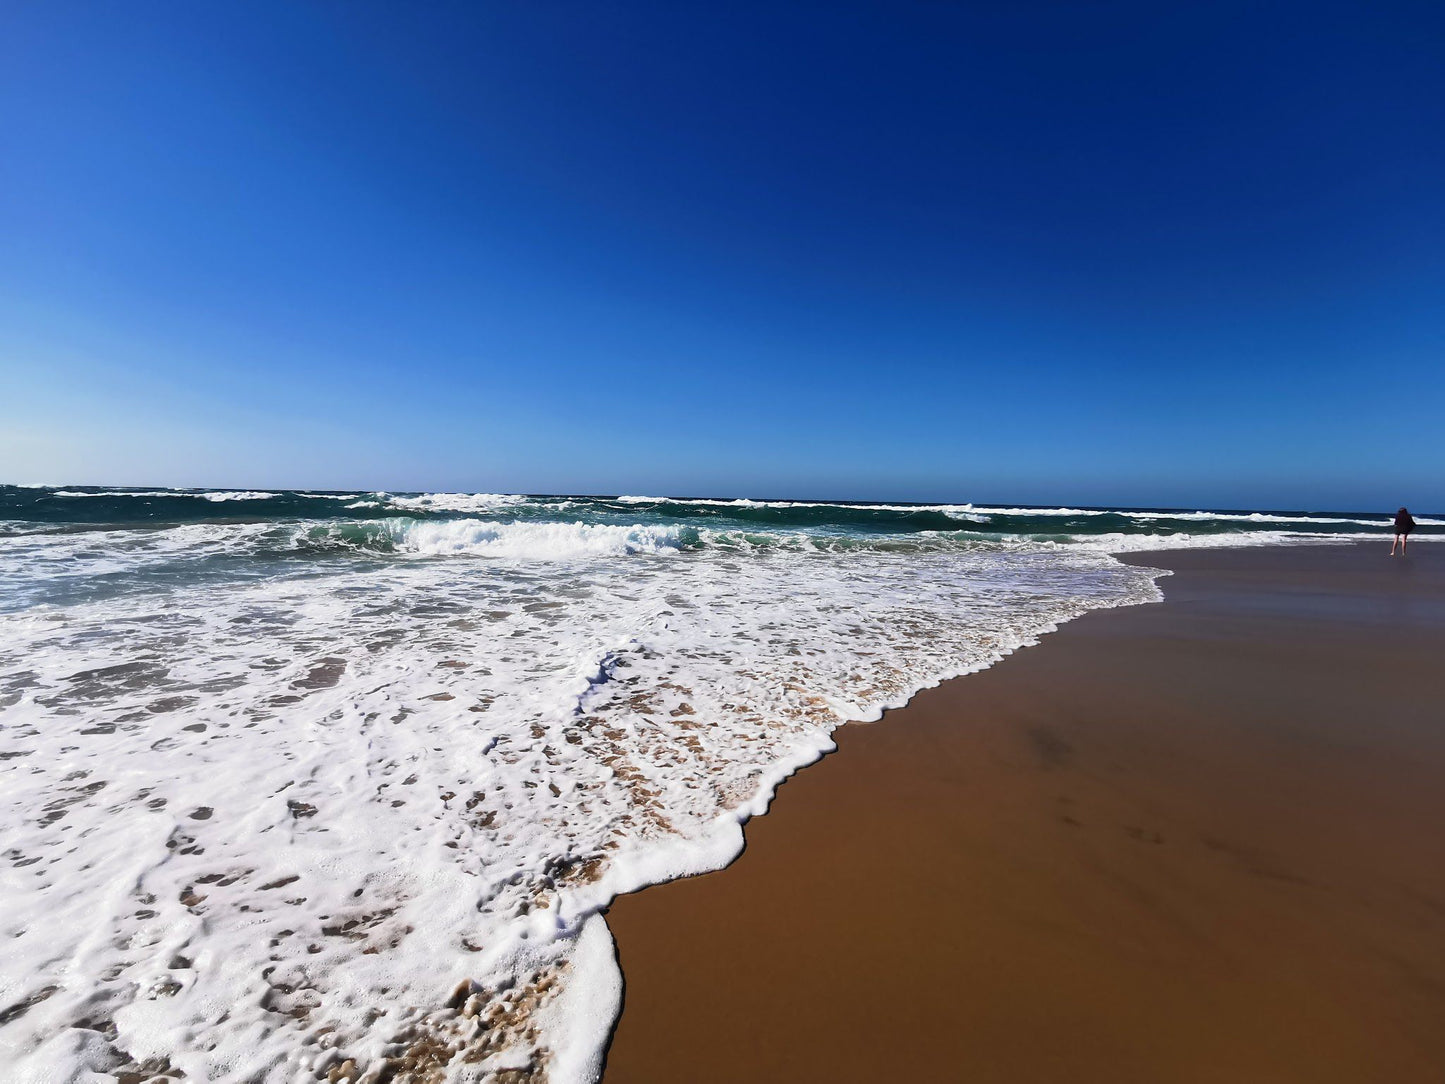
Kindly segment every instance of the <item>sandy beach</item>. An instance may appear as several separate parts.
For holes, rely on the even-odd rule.
[[[626,983],[625,1007],[608,1057],[608,1084],[659,1081],[1436,1081],[1445,1068],[1445,548],[1417,543],[1406,560],[1386,558],[1387,544],[1141,554],[1136,563],[1168,568],[1164,603],[1089,614],[989,670],[925,692],[880,722],[839,731],[839,751],[785,783],[767,815],[747,825],[747,851],[727,870],[622,897],[609,912]]]

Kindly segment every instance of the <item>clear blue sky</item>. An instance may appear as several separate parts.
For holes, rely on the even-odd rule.
[[[1184,505],[1445,508],[1445,4],[816,3],[81,3],[11,0],[0,9],[0,480],[225,486],[629,492]]]

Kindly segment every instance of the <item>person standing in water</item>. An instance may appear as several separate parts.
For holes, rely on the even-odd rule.
[[[1391,557],[1395,554],[1397,545],[1402,556],[1405,554],[1409,533],[1415,528],[1415,521],[1406,508],[1402,506],[1395,515],[1394,526],[1395,536],[1391,551]]]

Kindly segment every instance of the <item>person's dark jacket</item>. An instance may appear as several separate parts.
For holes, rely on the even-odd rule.
[[[1415,526],[1415,522],[1413,518],[1406,509],[1402,508],[1396,515],[1394,522],[1394,529],[1396,534],[1408,534]]]

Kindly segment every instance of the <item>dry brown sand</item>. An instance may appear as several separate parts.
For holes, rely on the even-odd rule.
[[[1445,544],[1418,544],[1404,561],[1375,546],[1155,554],[1138,562],[1171,569],[1164,604],[1091,614],[991,669],[925,693],[881,722],[839,732],[840,751],[786,783],[768,815],[748,824],[746,853],[727,870],[619,899],[609,914],[626,980],[626,1004],[609,1056],[606,1083],[744,1081],[1434,1082],[1445,1081]]]

